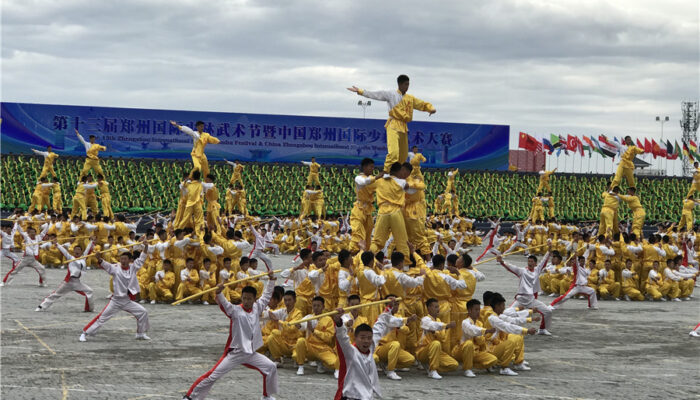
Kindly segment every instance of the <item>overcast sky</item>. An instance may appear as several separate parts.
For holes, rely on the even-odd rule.
[[[666,137],[679,136],[680,101],[699,98],[699,13],[697,0],[652,0],[450,1],[355,1],[133,0],[111,1],[71,0],[2,0],[2,101],[218,111],[362,117],[357,96],[344,89],[352,84],[369,89],[393,89],[398,73],[410,75],[412,94],[433,103],[438,111],[432,121],[511,124],[511,144],[516,143],[518,130],[540,135],[551,133],[659,135],[660,125],[653,120],[656,115],[669,115],[672,121],[665,126]],[[385,118],[386,106],[373,103],[367,117]]]

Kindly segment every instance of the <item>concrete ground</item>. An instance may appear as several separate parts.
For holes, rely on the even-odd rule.
[[[65,270],[50,269],[46,288],[39,288],[34,270],[24,270],[10,286],[0,288],[1,308],[1,399],[130,399],[180,399],[194,380],[210,368],[220,357],[227,335],[227,320],[216,306],[184,305],[177,307],[147,304],[151,326],[151,341],[134,341],[135,321],[125,312],[110,320],[98,334],[85,344],[78,341],[81,328],[97,314],[83,312],[82,296],[71,294],[60,300],[47,312],[34,312],[35,307],[64,279]],[[400,374],[405,378],[400,383],[379,378],[386,399],[504,399],[521,398],[544,399],[700,399],[700,339],[689,338],[688,333],[700,320],[700,294],[689,303],[602,301],[598,311],[588,311],[584,300],[572,300],[554,312],[552,337],[526,337],[526,357],[533,369],[516,377],[506,377],[478,371],[475,379],[464,378],[458,372],[446,374],[440,382],[428,379],[424,371],[416,370]],[[331,399],[336,392],[336,382],[330,374],[321,375],[308,367],[306,376],[298,377],[288,361],[279,371],[281,391],[276,397],[280,399]],[[257,399],[261,393],[261,377],[256,371],[236,369],[218,382],[210,393],[210,399]],[[499,291],[511,299],[518,284],[515,277],[492,262],[481,266],[488,279],[478,283],[476,292],[479,299],[485,290]],[[100,310],[107,303],[108,275],[102,271],[90,271],[83,281],[95,290],[96,309]],[[292,257],[282,256],[274,260],[277,267],[287,265]],[[3,275],[9,270],[6,258],[0,266]],[[512,256],[513,261],[524,265],[524,257]]]

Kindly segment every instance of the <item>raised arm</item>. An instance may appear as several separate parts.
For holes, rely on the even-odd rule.
[[[355,86],[351,86],[348,90],[362,96],[372,99],[382,101],[388,101],[393,93],[393,91],[385,90],[387,91],[369,91],[361,89]]]
[[[35,154],[40,155],[44,157],[46,157],[50,154],[47,152],[39,151],[35,149],[31,149]]]
[[[87,151],[90,147],[90,144],[84,140],[84,139],[80,134],[76,128],[75,131],[79,141],[80,141]]]

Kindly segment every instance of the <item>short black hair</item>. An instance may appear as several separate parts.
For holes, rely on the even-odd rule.
[[[348,303],[352,300],[356,300],[361,301],[361,300],[360,296],[356,294],[349,295],[347,299]]]
[[[204,122],[202,121],[196,121],[195,126],[204,125]]]
[[[444,265],[445,259],[445,257],[440,254],[437,254],[433,256],[432,259],[433,266],[438,265]]]
[[[455,265],[459,257],[458,255],[453,253],[454,254],[451,254],[446,257],[446,261],[448,265],[453,266]]]
[[[503,303],[505,303],[506,300],[505,299],[500,293],[493,293],[490,304],[492,308],[495,308],[496,305]]]
[[[364,332],[373,332],[373,330],[371,326],[365,323],[364,323],[357,326],[354,331],[354,336],[357,337],[359,333]]]
[[[362,169],[363,168],[366,166],[370,164],[374,164],[374,160],[370,158],[365,158],[361,161],[360,165]]]
[[[273,289],[273,294],[272,296],[278,299],[281,299],[283,296],[285,292],[285,289],[281,286],[275,286]]]
[[[307,258],[312,252],[310,249],[306,248],[300,250],[299,255],[300,258],[303,259]]]
[[[315,251],[312,256],[312,260],[315,262],[318,258],[324,255],[324,252],[322,251]]]
[[[284,296],[290,296],[296,299],[296,292],[292,290],[287,290],[286,292],[285,290]]]
[[[431,304],[436,303],[439,301],[434,298],[429,298],[426,302],[426,307],[429,307]]]
[[[351,257],[351,253],[347,250],[346,249],[342,249],[338,254],[338,262],[342,265],[344,261],[350,257]]]
[[[402,168],[402,164],[398,162],[394,162],[390,167],[390,174],[393,175],[397,174],[401,169]]]
[[[374,258],[374,254],[370,251],[366,251],[361,254],[361,260],[364,266],[371,264],[370,263]]]
[[[407,75],[403,74],[402,74],[397,77],[397,82],[399,85],[405,82],[409,81],[409,77]]]
[[[255,287],[248,285],[250,286],[246,286],[243,288],[241,293],[249,293],[253,295],[255,297],[257,297],[257,290]]]
[[[490,291],[485,291],[482,296],[483,304],[490,306],[491,300],[493,296],[494,293]]]
[[[470,255],[466,253],[465,253],[461,255],[464,265],[464,267],[468,267],[471,266],[472,262],[472,259]]]
[[[325,299],[323,297],[319,296],[315,296],[312,300],[312,303],[316,301],[320,301],[321,303],[325,305]]]
[[[481,302],[477,299],[470,299],[466,304],[467,309],[469,309],[476,305],[481,305]]]
[[[410,173],[413,169],[413,167],[409,162],[405,162],[402,164],[402,168],[404,168],[408,170]]]
[[[391,255],[391,264],[393,265],[397,265],[403,262],[405,258],[404,254],[403,253],[398,251],[394,251]]]
[[[201,176],[201,174],[199,170],[196,170],[192,172],[191,176],[193,180],[199,180]]]
[[[239,264],[245,264],[249,263],[250,259],[246,256],[242,256],[239,262]]]

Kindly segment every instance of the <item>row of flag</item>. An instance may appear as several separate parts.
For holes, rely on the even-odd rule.
[[[549,138],[538,139],[531,135],[520,131],[519,142],[519,148],[534,152],[546,152],[551,155],[555,152],[558,157],[562,151],[568,156],[570,150],[574,153],[579,152],[583,157],[587,151],[590,158],[593,152],[600,154],[604,157],[614,158],[620,152],[622,141],[616,137],[609,138],[604,135],[579,137],[572,135],[565,136],[550,134]],[[652,154],[654,158],[660,157],[671,160],[687,158],[692,161],[700,160],[700,155],[697,144],[691,140],[687,142],[683,141],[681,147],[677,141],[663,140],[657,142],[653,139],[644,138],[644,143],[636,138],[636,146],[643,149],[645,153]]]

